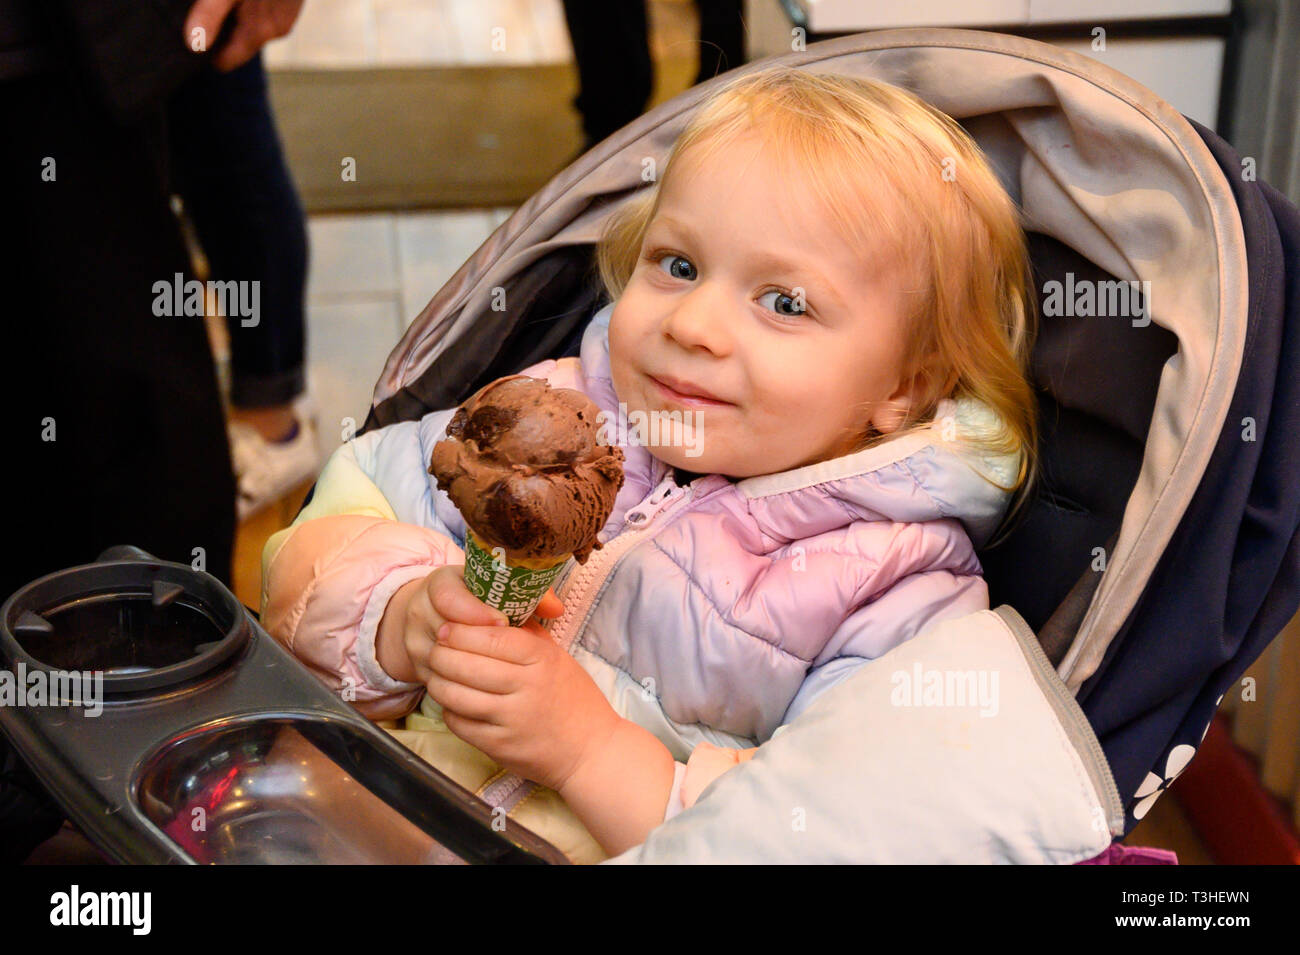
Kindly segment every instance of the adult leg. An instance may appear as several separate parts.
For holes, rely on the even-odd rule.
[[[743,19],[743,0],[696,0],[700,22],[700,62],[695,84],[705,82],[720,73],[743,65],[746,61],[745,29]]]
[[[582,116],[587,149],[596,144],[641,115],[653,90],[653,67],[649,51],[646,0],[564,0],[565,13],[579,74],[579,91],[573,103]]]
[[[169,106],[169,135],[175,184],[194,223],[215,281],[256,284],[258,308],[256,315],[227,313],[232,365],[231,402],[236,412],[263,412],[253,420],[268,422],[263,437],[279,438],[293,421],[292,403],[305,389],[304,362],[305,340],[304,298],[307,262],[307,239],[302,208],[282,152],[268,98],[266,76],[260,54],[229,74],[207,69],[178,89]]]
[[[8,343],[3,350],[5,407],[12,410],[10,487],[15,505],[0,587],[4,594],[53,569],[92,560],[110,544],[133,543],[165,559],[200,565],[223,581],[229,581],[233,534],[234,486],[217,383],[203,319],[155,314],[156,284],[189,277],[188,262],[160,175],[157,129],[121,129],[105,119],[68,76],[56,72],[0,84],[0,121],[12,137],[0,163],[9,230],[19,239],[12,255],[4,257]]]
[[[93,561],[108,546],[129,542],[165,559],[200,565],[228,583],[234,524],[234,487],[213,365],[202,319],[154,315],[155,284],[187,273],[187,259],[161,183],[157,129],[121,129],[108,122],[68,75],[57,71],[0,83],[0,127],[8,131],[7,147],[0,154],[0,188],[12,248],[0,260],[6,340],[0,351],[0,400],[10,415],[9,507],[0,577],[0,597],[57,568]],[[0,861],[18,862],[57,830],[63,812],[4,741],[0,739]]]

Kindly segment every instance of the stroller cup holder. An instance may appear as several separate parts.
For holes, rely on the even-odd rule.
[[[183,685],[213,671],[245,647],[250,637],[250,621],[235,597],[210,576],[177,564],[129,558],[61,571],[32,583],[5,605],[4,630],[7,650],[30,671],[101,671],[105,698],[124,699]]]
[[[489,806],[410,752],[327,689],[263,631],[230,591],[208,574],[154,558],[135,547],[107,550],[96,563],[55,572],[22,588],[0,607],[0,663],[14,690],[14,705],[0,705],[0,728],[76,825],[111,858],[123,863],[566,863],[563,853],[507,818],[496,821]]]

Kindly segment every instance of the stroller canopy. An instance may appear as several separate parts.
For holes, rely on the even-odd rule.
[[[375,390],[366,430],[458,404],[485,383],[547,358],[571,354],[602,297],[592,269],[592,250],[607,216],[644,184],[643,157],[663,158],[700,103],[735,75],[780,63],[818,72],[875,78],[909,89],[960,121],[981,145],[1024,214],[1042,309],[1032,371],[1040,402],[1042,477],[1022,519],[1004,542],[981,554],[994,606],[1009,604],[1029,623],[1102,744],[1131,826],[1195,750],[1221,697],[1296,610],[1300,455],[1300,356],[1285,319],[1298,302],[1295,263],[1300,216],[1278,193],[1242,174],[1248,168],[1220,138],[1184,118],[1147,89],[1095,60],[1031,40],[982,32],[922,29],[886,31],[831,40],[747,66],[689,90],[638,119],[563,170],[504,222],[421,312],[391,355]],[[504,288],[507,310],[490,306]]]

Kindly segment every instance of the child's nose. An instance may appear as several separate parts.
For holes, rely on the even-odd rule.
[[[731,324],[727,319],[729,312],[723,297],[702,285],[679,300],[664,319],[664,331],[686,349],[703,348],[717,355],[723,355],[731,351]]]

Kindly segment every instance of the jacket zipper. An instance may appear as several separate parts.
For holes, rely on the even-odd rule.
[[[660,483],[646,501],[629,511],[625,517],[626,524],[636,524],[637,530],[623,532],[591,555],[586,564],[576,564],[563,581],[557,595],[565,605],[565,612],[551,623],[550,630],[555,641],[569,651],[581,623],[586,617],[603,583],[619,560],[649,534],[659,516],[677,511],[682,504],[690,500],[698,489],[694,486],[678,487],[670,473]]]
[[[678,510],[680,504],[690,500],[697,489],[695,485],[679,488],[670,472],[644,502],[626,513],[625,522],[639,525],[636,531],[621,533],[608,544],[593,552],[585,564],[573,564],[560,583],[557,594],[565,605],[565,612],[560,618],[543,623],[551,630],[553,639],[569,652],[580,622],[584,620],[603,582],[624,554],[645,538],[659,515]],[[488,782],[479,795],[489,806],[505,808],[507,815],[536,788],[536,784],[511,773],[506,773]]]
[[[600,585],[621,557],[645,537],[659,514],[676,509],[679,503],[691,499],[695,487],[678,488],[670,473],[656,488],[646,501],[626,513],[625,521],[639,526],[637,531],[621,533],[609,544],[594,552],[585,564],[573,564],[561,582],[557,594],[565,604],[565,612],[560,618],[548,622],[553,638],[569,652],[579,621],[585,619]],[[490,806],[503,808],[508,814],[536,788],[536,784],[513,773],[505,773],[487,782],[478,795]]]

